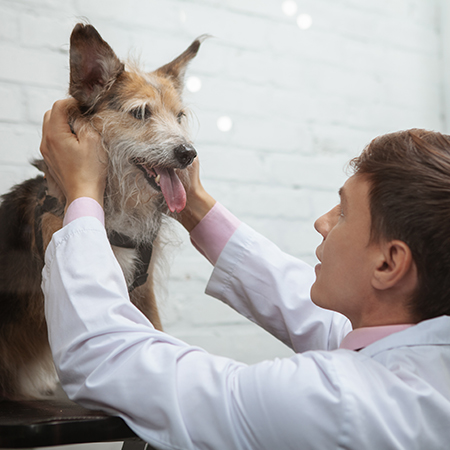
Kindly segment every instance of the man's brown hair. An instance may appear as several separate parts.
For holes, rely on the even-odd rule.
[[[371,185],[369,196],[371,219],[371,239],[374,241],[398,239],[406,243],[410,248],[418,273],[418,285],[410,304],[413,315],[419,321],[443,315],[450,315],[450,137],[440,133],[418,129],[413,129],[376,137],[359,156],[349,163],[355,173],[367,175]]]

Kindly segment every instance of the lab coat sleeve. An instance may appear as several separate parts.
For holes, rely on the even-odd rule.
[[[273,243],[246,225],[241,224],[222,251],[216,264],[213,273],[206,289],[206,293],[221,300],[249,319],[262,327],[297,352],[312,350],[330,350],[338,348],[341,341],[351,330],[350,321],[340,314],[320,308],[313,304],[310,298],[310,290],[315,278],[314,269],[307,264],[283,252]]]
[[[235,449],[314,448],[329,448],[339,434],[342,393],[327,354],[319,352],[248,366],[226,358],[214,356],[159,331],[131,304],[122,272],[111,250],[104,228],[95,218],[82,218],[74,221],[55,234],[47,250],[42,286],[45,297],[45,310],[52,353],[62,385],[70,398],[88,407],[99,408],[122,417],[140,437],[161,449]]]

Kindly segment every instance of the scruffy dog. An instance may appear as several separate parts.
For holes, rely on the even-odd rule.
[[[190,60],[195,57],[204,37],[196,39],[188,49],[171,62],[148,74],[134,66],[126,67],[91,25],[77,24],[72,33],[70,43],[70,84],[69,93],[76,101],[76,107],[69,112],[71,128],[76,131],[83,126],[92,127],[100,133],[109,158],[107,184],[104,202],[106,229],[115,254],[123,270],[133,303],[161,330],[161,325],[153,291],[153,267],[158,248],[158,236],[167,222],[166,217],[183,209],[187,199],[181,180],[197,154],[189,138],[185,109],[181,99],[185,69]],[[64,205],[55,198],[48,196],[45,177],[39,176],[22,183],[3,196],[0,208],[0,397],[11,399],[41,398],[54,390],[57,380],[47,339],[47,332],[44,314],[44,299],[40,287],[45,247],[54,231],[61,227]],[[45,172],[44,161],[36,161],[35,165]]]

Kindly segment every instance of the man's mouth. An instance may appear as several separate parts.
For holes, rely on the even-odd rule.
[[[315,255],[317,259],[319,262],[320,264],[321,260],[321,257],[316,249]]]
[[[171,212],[181,212],[186,205],[186,192],[178,176],[173,168],[158,166],[149,166],[142,158],[135,158],[133,162],[144,174],[150,186],[157,191],[162,193]]]

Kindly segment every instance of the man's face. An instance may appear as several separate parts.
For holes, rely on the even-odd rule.
[[[314,303],[321,307],[342,313],[351,320],[354,328],[358,325],[370,307],[373,293],[371,282],[373,273],[376,266],[376,254],[377,246],[370,243],[370,230],[371,222],[368,196],[371,183],[363,176],[355,175],[348,179],[339,192],[340,196],[340,204],[315,221],[315,229],[323,236],[323,240],[315,252],[320,262],[316,267],[316,280],[311,289],[311,297]]]

